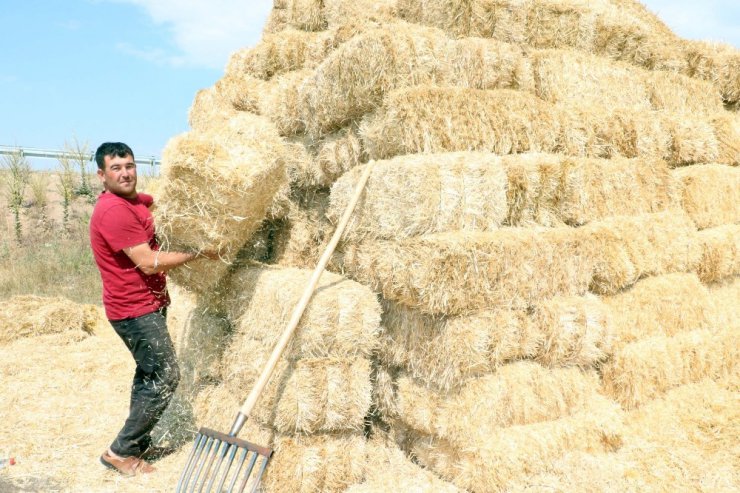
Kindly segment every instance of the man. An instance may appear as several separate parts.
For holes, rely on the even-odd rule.
[[[201,256],[211,259],[219,258],[215,254],[205,253],[161,252],[155,236],[153,219],[150,209],[153,204],[153,197],[136,192],[137,175],[133,151],[125,143],[105,142],[96,150],[97,174],[104,188],[96,203],[90,222],[90,240],[95,260],[101,274],[103,286],[103,302],[108,319],[131,353],[136,363],[131,395],[129,416],[110,448],[99,457],[102,464],[125,475],[149,473],[155,470],[145,459],[153,459],[165,452],[151,445],[151,432],[169,403],[179,381],[179,371],[172,342],[166,327],[166,309],[170,302],[166,287],[165,272]]]

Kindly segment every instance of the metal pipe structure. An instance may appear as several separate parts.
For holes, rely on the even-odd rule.
[[[53,159],[66,158],[74,159],[79,157],[78,153],[66,151],[30,148],[15,146],[0,145],[0,155],[10,155],[18,153],[22,156],[28,157],[49,158]],[[153,166],[157,166],[161,164],[161,160],[153,156],[136,157],[137,164],[149,164]],[[85,155],[92,163],[94,160],[94,152]]]

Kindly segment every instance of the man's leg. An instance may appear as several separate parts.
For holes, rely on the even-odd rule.
[[[113,453],[120,456],[139,456],[150,444],[150,433],[159,420],[170,401],[179,381],[179,369],[177,364],[173,345],[166,326],[166,312],[158,311],[138,318],[111,323],[129,349],[137,364],[132,387],[129,416],[119,434],[110,447]]]

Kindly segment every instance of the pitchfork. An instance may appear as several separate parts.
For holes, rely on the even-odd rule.
[[[211,491],[215,483],[217,492],[225,491],[232,492],[243,492],[247,486],[251,485],[251,492],[257,491],[262,477],[273,452],[270,448],[256,445],[236,437],[250,415],[260,395],[270,378],[278,361],[291,338],[330,258],[333,253],[368,180],[374,162],[370,160],[355,188],[354,193],[344,212],[330,241],[312,274],[311,278],[293,312],[290,320],[257,381],[238,413],[228,435],[206,428],[201,428],[195,438],[195,442],[177,486],[177,492]],[[239,452],[239,457],[236,468],[232,470],[232,466]],[[257,475],[249,480],[256,466]]]

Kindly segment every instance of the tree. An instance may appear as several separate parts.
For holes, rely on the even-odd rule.
[[[70,155],[71,163],[79,168],[80,172],[80,184],[74,191],[75,195],[86,196],[92,200],[94,196],[89,177],[87,167],[91,154],[88,142],[80,143],[75,136],[72,143],[65,142],[64,149],[66,153]]]
[[[75,193],[74,182],[76,177],[74,169],[76,165],[70,158],[65,156],[58,159],[60,167],[57,173],[58,177],[57,188],[62,198],[63,214],[63,229],[68,232],[68,226],[71,204]]]
[[[20,212],[23,205],[23,201],[26,188],[29,184],[31,171],[29,162],[19,149],[18,151],[8,155],[3,156],[4,180],[4,190],[8,203],[8,205],[14,216],[16,240],[19,244],[22,239],[22,229],[20,217]]]

